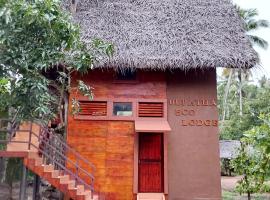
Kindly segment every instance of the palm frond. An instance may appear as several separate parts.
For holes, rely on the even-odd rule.
[[[268,28],[270,26],[269,21],[265,20],[257,20],[257,22],[260,28],[261,27]]]
[[[258,10],[256,9],[244,9],[240,7],[237,5],[235,5],[235,6],[240,17],[245,21],[250,19],[258,15]]]
[[[264,49],[267,49],[268,47],[268,42],[262,38],[257,36],[252,35],[248,35],[248,36],[250,40],[253,45],[256,45]]]
[[[244,13],[244,18],[247,19],[248,19],[258,16],[258,10],[256,9],[243,9]]]
[[[266,20],[261,20],[253,19],[258,16],[258,10],[256,9],[244,9],[236,5],[235,6],[240,17],[243,19],[244,23],[244,27],[246,32],[249,38],[252,45],[256,45],[264,49],[267,49],[268,47],[268,42],[262,38],[261,37],[249,34],[248,33],[251,31],[256,30],[260,28],[266,28],[270,26],[269,22]]]
[[[269,27],[269,22],[266,20],[259,20],[251,19],[245,22],[245,30],[247,31],[256,30],[260,28],[265,28]]]

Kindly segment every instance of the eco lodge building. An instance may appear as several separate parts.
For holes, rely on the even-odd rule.
[[[258,59],[245,34],[242,22],[230,0],[162,0],[140,0],[136,1],[126,0],[105,0],[96,2],[84,0],[69,6],[73,8],[75,21],[79,23],[83,31],[83,39],[88,42],[95,38],[100,38],[105,41],[109,41],[114,44],[116,51],[113,57],[101,63],[85,76],[74,76],[73,80],[83,80],[94,88],[94,97],[92,101],[71,91],[70,103],[74,97],[79,98],[81,110],[78,116],[69,115],[67,142],[96,166],[95,181],[95,189],[105,194],[107,200],[158,199],[165,197],[170,200],[196,200],[201,199],[214,200],[221,199],[218,129],[217,96],[216,89],[216,67],[249,68],[255,65]]]
[[[82,80],[94,88],[94,100],[89,99],[72,90],[69,99],[71,112],[71,103],[73,98],[77,98],[80,103],[81,112],[77,115],[68,114],[67,143],[81,155],[95,165],[95,175],[94,189],[107,200],[130,200],[134,199],[171,200],[221,200],[218,123],[216,83],[216,67],[242,68],[244,69],[252,67],[258,62],[258,56],[252,48],[243,28],[243,24],[230,0],[100,0],[96,1],[82,0],[78,1],[74,0],[64,5],[73,11],[74,20],[81,26],[83,32],[82,39],[89,43],[95,38],[100,38],[105,41],[114,43],[115,51],[114,56],[97,64],[94,69],[84,76],[73,75],[74,86],[77,80]],[[29,159],[25,161],[25,165],[39,172]],[[46,173],[39,173],[44,177],[51,180]],[[46,170],[54,170],[47,166]],[[35,165],[39,163],[36,157]],[[81,174],[82,179],[86,178]]]

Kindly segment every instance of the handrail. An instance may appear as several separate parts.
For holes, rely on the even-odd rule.
[[[78,164],[75,163],[70,159],[63,154],[59,151],[57,150],[60,150],[56,148],[58,147],[55,147],[50,144],[49,145],[49,140],[47,140],[43,138],[41,141],[43,142],[54,150],[55,150],[55,154],[56,153],[62,157],[63,158],[69,161],[69,163],[75,166]],[[79,166],[78,166],[80,170],[81,170],[88,175],[93,179],[94,179],[93,175],[89,173],[84,169]],[[33,131],[32,133],[33,135],[37,137],[39,136],[37,135],[36,135]],[[41,148],[37,148],[40,152],[41,150],[44,151]],[[32,142],[31,144],[33,145]]]
[[[52,137],[56,139],[69,150],[73,153],[81,160],[85,162],[93,168],[93,170],[95,170],[95,166],[93,164],[83,157],[76,151],[64,142],[63,143],[63,139],[62,141],[58,136],[53,134],[48,131],[50,130],[45,129],[43,130],[47,130]]]
[[[84,181],[77,175],[75,174],[69,169],[64,166],[59,162],[58,161],[54,161],[54,163],[57,163],[57,165],[65,169],[65,173],[66,172],[78,181],[85,186],[87,186],[91,191],[95,191],[94,190],[93,186],[88,184]],[[50,159],[49,157],[51,156],[48,154],[43,150],[40,151],[44,154],[42,155],[44,155]],[[39,148],[35,145],[31,143],[31,147],[32,146],[38,149]]]
[[[4,129],[0,126],[0,133],[3,132],[9,133],[9,140],[0,140],[0,144],[3,143],[12,143],[10,142],[19,143],[24,143],[28,145],[28,150],[31,150],[31,147],[36,148],[43,158],[43,163],[46,162],[46,164],[52,164],[56,169],[60,168],[64,173],[69,175],[76,180],[76,185],[79,183],[83,185],[94,193],[94,177],[92,173],[95,171],[95,166],[85,158],[83,157],[76,151],[60,138],[56,135],[50,130],[40,125],[39,135],[32,131],[33,125],[31,122],[29,130],[26,129],[20,130],[18,125],[14,126],[14,122],[10,128]],[[17,132],[25,132],[29,133],[28,137],[28,141],[12,141],[12,136],[13,138]],[[89,178],[90,184],[89,184],[84,180],[80,177],[81,172],[85,176]],[[91,173],[82,166],[80,161],[83,161],[84,164],[90,168]],[[37,137],[39,144],[37,147],[33,142],[33,137]],[[2,121],[6,121],[10,124],[10,121],[0,118],[0,125]],[[74,156],[75,161],[69,158]],[[73,167],[76,171],[74,173]]]

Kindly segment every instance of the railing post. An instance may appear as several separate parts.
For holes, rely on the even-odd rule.
[[[7,131],[9,143],[10,141],[11,143],[13,132],[12,122],[9,122],[8,120]]]
[[[21,179],[20,188],[19,200],[24,200],[26,199],[26,195],[27,179],[27,171],[28,171],[26,167],[22,164],[22,175]]]
[[[78,164],[78,157],[76,157],[76,179],[75,177],[77,183],[77,177],[79,177],[78,172],[79,171]]]
[[[8,125],[7,130],[7,136],[8,142],[11,142],[12,136],[12,130]]]
[[[41,136],[41,126],[39,126],[38,141],[40,144],[41,138],[40,140]]]
[[[32,200],[36,200],[40,199],[39,193],[40,183],[40,178],[36,173],[34,176],[34,183],[33,187]]]
[[[93,195],[94,191],[94,178],[91,178],[91,190],[92,190],[91,192]],[[93,196],[92,195],[92,197],[93,197]]]
[[[32,131],[32,121],[30,124],[29,137],[28,145],[28,149],[29,151],[31,147],[31,143]]]

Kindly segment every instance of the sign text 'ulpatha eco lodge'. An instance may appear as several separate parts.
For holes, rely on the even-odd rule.
[[[196,116],[196,112],[194,107],[199,107],[199,109],[203,109],[206,107],[216,106],[216,100],[214,99],[169,99],[169,105],[172,105],[177,106],[177,107],[175,110],[175,116],[184,117]],[[185,126],[213,126],[217,127],[218,125],[218,120],[216,119],[181,119],[180,121],[180,125]],[[181,108],[178,108],[178,107],[180,107],[181,105]]]

